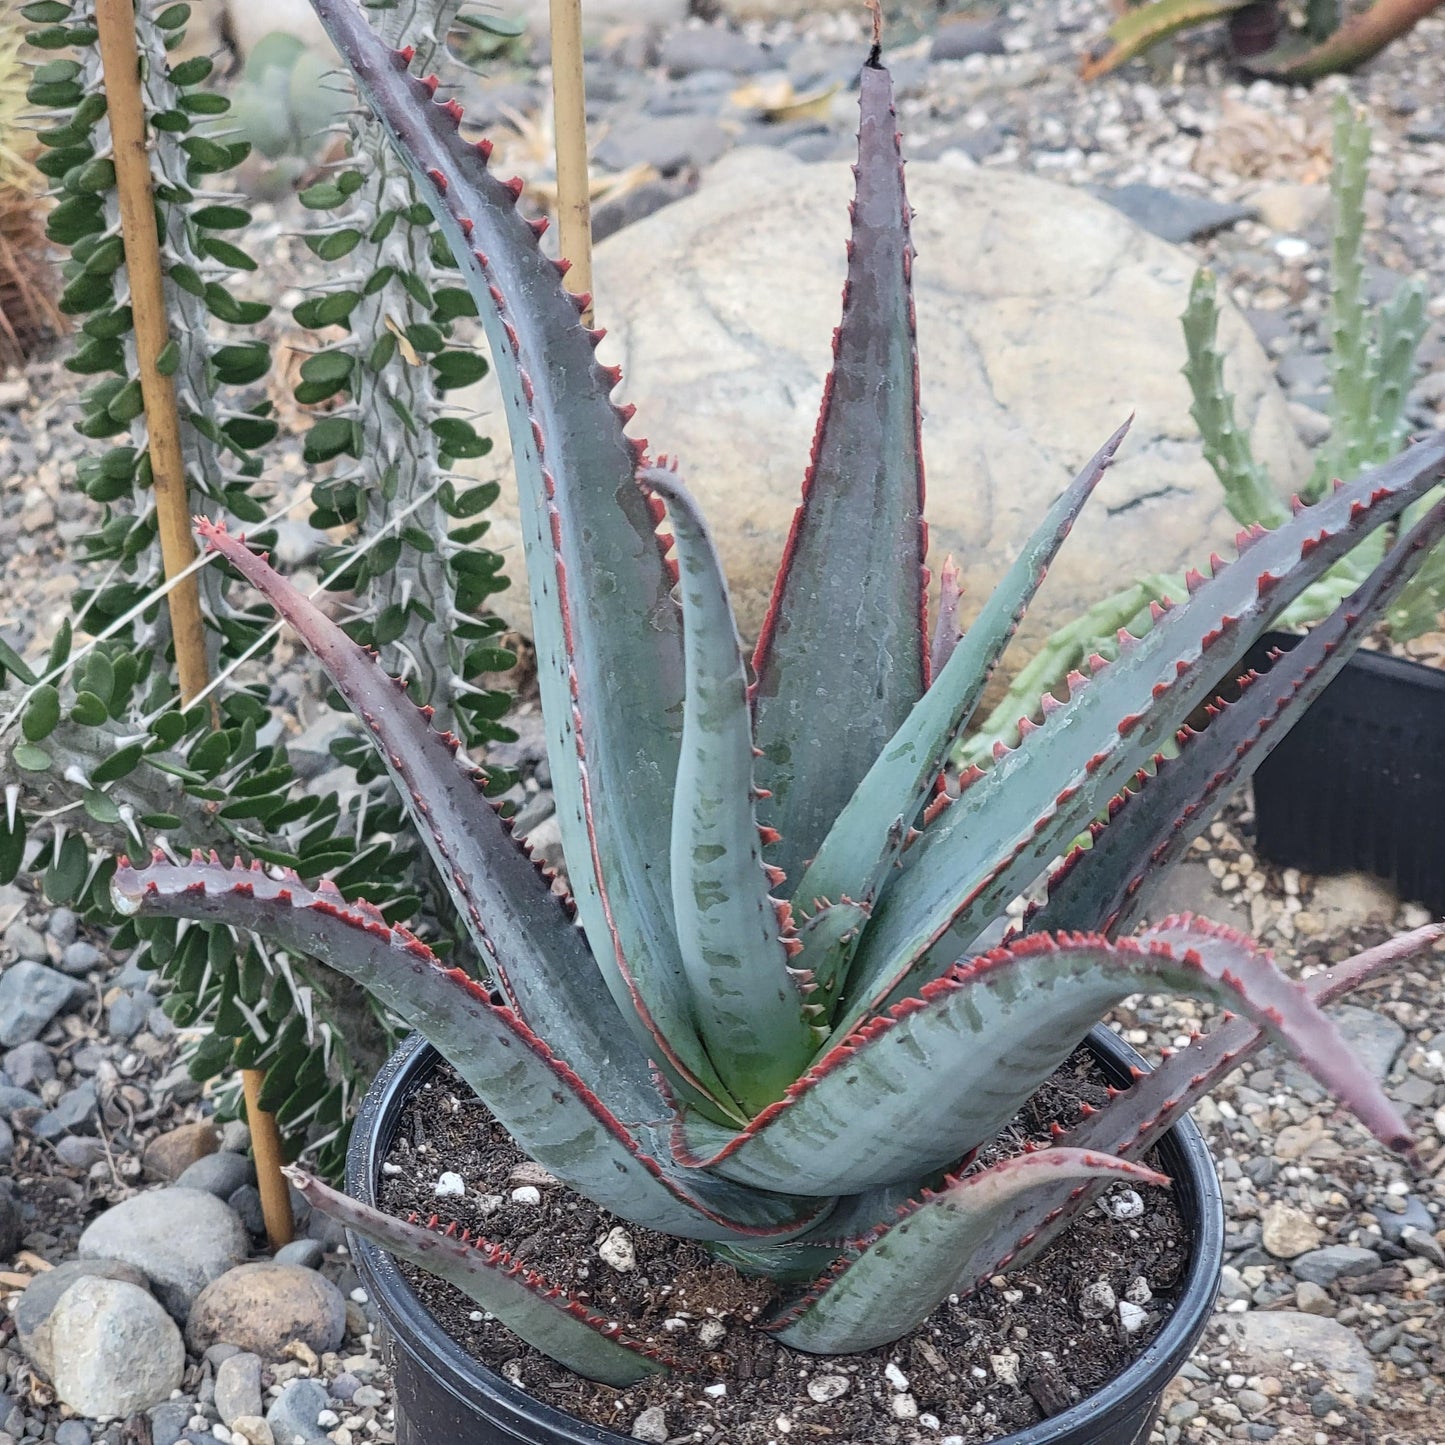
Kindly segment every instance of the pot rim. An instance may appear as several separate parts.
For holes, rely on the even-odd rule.
[[[1050,1419],[993,1441],[990,1445],[1048,1445],[1083,1427],[1101,1430],[1144,1409],[1186,1362],[1209,1323],[1219,1284],[1224,1248],[1223,1201],[1213,1160],[1198,1127],[1187,1115],[1174,1124],[1157,1146],[1192,1236],[1187,1273],[1170,1316],[1136,1358],[1098,1391]],[[451,1394],[463,1410],[486,1413],[504,1427],[540,1426],[555,1439],[582,1445],[631,1445],[625,1436],[582,1420],[537,1399],[467,1353],[442,1327],[417,1297],[390,1255],[369,1241],[347,1231],[354,1263],[392,1341]],[[412,1034],[382,1067],[364,1098],[352,1130],[347,1156],[347,1191],[374,1205],[376,1185],[407,1099],[442,1062],[442,1057],[420,1034]],[[1106,1073],[1126,1085],[1130,1066],[1145,1066],[1140,1055],[1101,1023],[1085,1039]]]

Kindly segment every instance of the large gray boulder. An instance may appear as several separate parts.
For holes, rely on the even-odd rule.
[[[1180,570],[1227,546],[1235,530],[1201,450],[1181,369],[1185,358],[1179,322],[1194,271],[1193,260],[1086,193],[1027,175],[920,162],[907,168],[917,260],[914,270],[933,563],[952,552],[964,568],[966,621],[978,609],[1058,492],[1130,411],[1137,414],[1133,432],[1052,569],[1013,655],[1014,668],[1057,626],[1141,574]],[[596,252],[597,317],[608,332],[601,357],[624,365],[623,398],[639,405],[632,432],[677,457],[719,540],[744,633],[755,637],[799,494],[839,311],[851,173],[846,163],[805,165],[776,150],[744,149],[723,158],[698,193],[609,238]],[[1309,466],[1267,359],[1240,315],[1226,304],[1220,330],[1240,423],[1253,433],[1259,459],[1286,494],[1303,481]],[[522,569],[509,455],[498,398],[489,377],[466,397],[497,444],[477,470],[504,483],[488,544],[505,554],[515,582]],[[516,586],[497,600],[510,622],[527,632],[524,588]]]

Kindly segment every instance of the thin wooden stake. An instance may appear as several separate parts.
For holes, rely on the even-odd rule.
[[[581,12],[581,0],[550,0],[551,56],[553,88],[560,254],[572,263],[564,283],[573,294],[593,294],[591,224]],[[587,326],[593,324],[592,307],[581,318]]]
[[[164,573],[168,580],[189,567],[196,558],[173,381],[159,369],[158,361],[169,340],[167,314],[147,143],[133,0],[96,0],[96,20],[111,132],[124,247]],[[274,1116],[258,1108],[262,1072],[242,1070],[242,1081],[268,1237],[274,1249],[290,1241],[294,1228],[288,1188],[281,1172],[281,1141]],[[182,700],[188,701],[208,685],[209,673],[197,578],[193,573],[167,594]]]

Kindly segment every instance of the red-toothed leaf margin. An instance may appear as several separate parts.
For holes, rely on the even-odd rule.
[[[1337,1029],[1252,941],[1199,920],[1171,919],[1135,938],[1111,942],[1097,935],[1032,935],[960,965],[839,1044],[740,1134],[683,1117],[674,1154],[686,1164],[755,1188],[781,1177],[799,1195],[847,1195],[926,1175],[992,1138],[1109,1007],[1135,992],[1165,992],[1215,999],[1265,1028],[1384,1143],[1401,1151],[1410,1145],[1408,1130],[1397,1109],[1346,1046]]]
[[[650,1119],[621,1121],[591,1088],[594,1079],[622,1109],[648,1108],[620,1078],[610,1078],[605,1061],[587,1060],[593,1079],[585,1081],[510,1009],[493,1003],[486,990],[457,969],[448,968],[406,930],[388,925],[370,905],[347,903],[332,886],[312,893],[292,875],[276,880],[259,868],[226,868],[217,861],[175,865],[160,856],[142,871],[123,863],[110,885],[117,909],[128,915],[182,917],[215,921],[259,933],[297,952],[317,957],[357,983],[427,1036],[525,1151],[576,1190],[625,1218],[682,1238],[744,1240],[793,1235],[813,1223],[818,1208],[807,1202],[737,1187],[681,1169],[667,1156],[644,1149]]]
[[[975,1255],[980,1241],[992,1237],[1019,1202],[1026,1202],[1042,1189],[1077,1186],[1079,1181],[1125,1182],[1161,1186],[1170,1183],[1166,1175],[1092,1150],[1050,1148],[1026,1153],[962,1178],[949,1178],[940,1190],[926,1192],[898,1212],[898,1218],[860,1241],[801,1298],[770,1321],[767,1327],[790,1347],[818,1353],[849,1353],[889,1344],[921,1322],[954,1290],[960,1264]]]
[[[1211,561],[1211,575],[1190,574],[1188,600],[1159,615],[1152,630],[1140,639],[1122,633],[1118,662],[1094,661],[1092,678],[1071,675],[1069,701],[1053,710],[1012,751],[999,745],[993,770],[977,775],[904,853],[855,950],[846,1009],[832,1036],[837,1039],[889,1004],[911,994],[972,947],[983,928],[1034,880],[1210,695],[1277,613],[1342,555],[1431,489],[1445,472],[1445,433],[1435,433],[1293,516],[1272,532],[1252,528],[1240,534],[1237,561]]]
[[[1445,534],[1445,503],[1438,504],[1399,542],[1360,587],[1263,675],[1246,677],[1241,697],[1232,704],[1217,703],[1204,730],[1183,729],[1178,736],[1179,754],[1158,761],[1156,773],[1137,778],[1133,789],[1116,797],[1106,821],[1093,825],[1091,846],[1073,851],[1050,880],[1048,900],[1026,916],[1026,931],[1096,930],[1112,934],[1131,927],[1150,889],[1217,814],[1237,786],[1253,774],[1342,667]]]
[[[701,513],[674,470],[660,465],[640,473],[640,483],[665,501],[675,542],[684,625],[687,688],[670,839],[675,926],[698,1030],[729,1092],[752,1114],[778,1098],[810,1061],[815,1044],[799,979],[789,975],[790,923],[788,910],[770,895],[756,813],[753,748],[745,662],[721,564]]]
[[[1248,1021],[1235,1016],[1166,1058],[1154,1070],[1141,1074],[1130,1088],[1116,1092],[1102,1109],[1085,1109],[1085,1117],[1074,1127],[1056,1132],[1056,1146],[1100,1151],[1135,1160],[1142,1158],[1187,1111],[1269,1042],[1267,1036]],[[1102,1185],[1057,1183],[1020,1198],[989,1237],[982,1239],[954,1278],[955,1292],[966,1293],[1004,1269],[1029,1262],[1047,1247],[1101,1192]],[[1306,980],[1302,986],[1317,1007],[1333,1004],[1408,958],[1418,957],[1445,935],[1445,925],[1431,924],[1360,954]]]
[[[917,354],[911,283],[913,255],[890,78],[876,46],[861,74],[859,149],[843,312],[803,490],[757,649],[754,705],[759,785],[770,793],[758,810],[762,821],[782,834],[768,858],[785,871],[790,889],[882,748],[900,726],[926,686],[923,472],[919,433]]]
[[[674,934],[666,849],[684,684],[680,621],[651,506],[633,482],[645,445],[625,436],[626,414],[609,400],[620,375],[598,363],[594,352],[602,333],[585,330],[578,314],[587,301],[565,292],[558,265],[539,249],[545,221],[529,222],[518,209],[521,181],[504,182],[488,169],[489,143],[463,140],[457,102],[434,103],[435,77],[423,81],[408,74],[409,53],[391,51],[372,30],[356,0],[313,0],[313,7],[431,208],[479,310],[505,406],[516,471],[539,680],[563,847],[583,926],[619,1009],[644,1021],[660,1061],[680,1081],[716,1098],[727,1116],[740,1114],[715,1075],[693,1028]]]
[[[1112,462],[1132,422],[1120,426],[1056,500],[960,641],[952,648],[941,671],[875,760],[831,829],[792,895],[801,915],[810,917],[820,898],[873,900],[884,882],[962,730],[967,726],[1007,645],[1079,513]],[[822,946],[807,938],[796,964],[812,971],[822,989],[833,990],[847,967],[848,949]],[[944,604],[958,583],[945,586]],[[948,622],[941,611],[940,624],[946,637]]]
[[[395,1255],[451,1283],[532,1346],[579,1375],[621,1390],[671,1368],[673,1362],[652,1346],[623,1333],[621,1325],[602,1316],[577,1297],[564,1291],[492,1242],[432,1218],[399,1220],[334,1190],[294,1165],[285,1172],[310,1205]]]
[[[429,724],[430,709],[417,707],[371,656],[259,555],[214,523],[197,519],[201,536],[261,591],[311,651],[371,735],[409,813],[489,970],[523,1019],[560,1054],[593,1078],[593,1060],[608,1060],[609,1072],[629,1080],[642,1098],[651,1093],[647,1059],[621,1020],[583,937],[566,909],[485,795],[473,770],[459,762],[457,738],[436,733]]]

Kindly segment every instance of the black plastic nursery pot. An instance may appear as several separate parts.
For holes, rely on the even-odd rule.
[[[355,1264],[380,1320],[394,1375],[397,1445],[627,1445],[625,1437],[579,1420],[538,1401],[467,1354],[441,1327],[417,1298],[391,1258],[366,1240],[352,1237]],[[1186,1361],[1210,1319],[1222,1265],[1224,1230],[1222,1200],[1212,1159],[1196,1126],[1186,1117],[1159,1144],[1161,1168],[1169,1174],[1191,1238],[1191,1258],[1171,1315],[1138,1358],[1097,1393],[1049,1420],[999,1439],[994,1445],[1143,1445],[1158,1415],[1163,1389]],[[369,1090],[355,1123],[348,1156],[347,1187],[355,1197],[374,1204],[381,1171],[408,1100],[438,1066],[441,1056],[416,1035],[394,1053]],[[1144,1061],[1112,1033],[1100,1026],[1087,1040],[1111,1082],[1127,1084],[1129,1067]],[[842,1442],[838,1445],[870,1445],[874,1442]]]
[[[1357,651],[1255,773],[1256,847],[1270,861],[1314,873],[1366,871],[1391,881],[1402,898],[1421,903],[1435,912],[1445,910],[1445,671],[1389,655]],[[1274,633],[1265,641],[1289,649],[1300,639],[1292,635]]]

